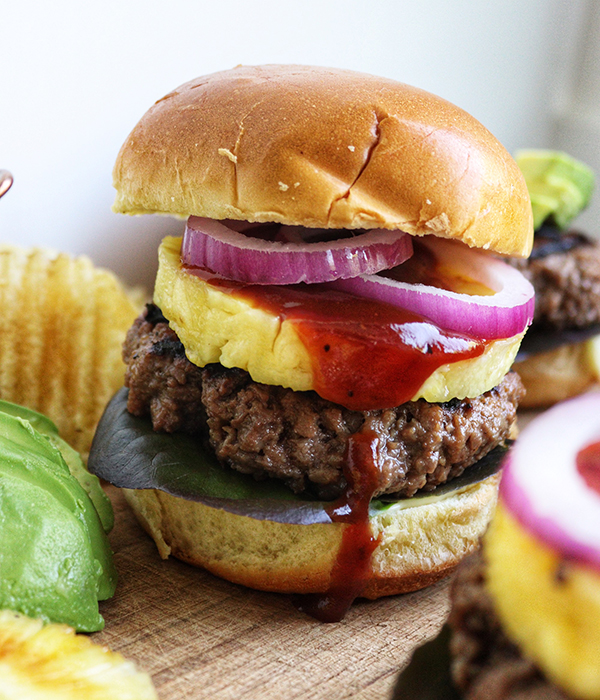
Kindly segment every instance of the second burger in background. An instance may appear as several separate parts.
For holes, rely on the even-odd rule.
[[[534,247],[530,259],[511,261],[534,285],[536,300],[534,322],[520,350],[514,369],[519,373],[526,388],[522,407],[538,408],[548,406],[581,393],[600,382],[600,242],[570,227],[573,220],[589,203],[594,186],[594,173],[588,166],[563,152],[546,150],[528,150],[517,153],[516,158],[525,175],[532,201],[535,229]]]
[[[497,494],[496,458],[509,436],[523,388],[516,374],[508,372],[533,313],[533,289],[520,273],[491,255],[527,256],[532,240],[531,207],[524,179],[508,153],[477,120],[443,99],[401,83],[354,72],[302,66],[241,67],[192,80],[158,101],[142,118],[121,149],[114,171],[117,211],[132,214],[156,212],[189,218],[183,240],[167,238],[161,246],[153,305],[133,325],[125,345],[126,387],[107,408],[94,442],[89,467],[121,488],[164,557],[172,554],[237,583],[261,589],[317,596],[299,605],[325,620],[339,619],[356,596],[375,597],[418,589],[444,576],[476,545],[490,518]]]

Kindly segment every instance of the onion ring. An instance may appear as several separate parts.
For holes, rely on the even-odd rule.
[[[565,556],[600,568],[600,495],[577,469],[577,457],[583,448],[600,441],[600,393],[595,392],[558,404],[533,420],[521,433],[506,462],[501,488],[501,495],[504,503],[527,530]]]
[[[239,222],[225,222],[193,216],[188,219],[182,245],[182,262],[193,270],[194,267],[208,269],[230,280],[259,285],[327,282],[363,274],[372,274],[398,265],[412,255],[412,243],[409,234],[396,230],[372,229],[354,236],[319,242],[299,242],[298,227],[278,227],[283,230],[276,240],[266,240],[260,237],[261,226],[249,225],[244,226],[252,235],[241,232]],[[289,229],[289,235],[293,242],[286,241],[285,229]],[[339,236],[348,231],[331,229]],[[305,229],[310,235],[311,229]]]
[[[534,289],[518,270],[485,252],[469,248],[460,242],[430,237],[425,237],[418,242],[434,255],[437,265],[451,271],[457,278],[466,278],[490,289],[491,294],[464,294],[426,284],[412,284],[381,275],[363,275],[350,279],[338,280],[330,284],[332,288],[392,304],[418,313],[443,329],[482,339],[508,338],[523,332],[532,323],[534,307]]]

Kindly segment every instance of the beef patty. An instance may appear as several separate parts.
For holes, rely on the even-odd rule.
[[[546,679],[534,663],[524,658],[518,648],[506,636],[494,609],[493,601],[485,589],[485,564],[480,552],[461,562],[451,592],[452,606],[449,623],[453,630],[451,649],[453,660],[453,677],[456,684],[464,693],[466,700],[570,700],[568,696]]]
[[[535,288],[536,297],[534,323],[539,326],[560,330],[570,328],[582,328],[600,322],[600,242],[595,242],[578,233],[561,233],[549,227],[536,232],[534,247],[531,257],[525,260],[510,259],[511,264],[519,269]]]
[[[430,489],[460,474],[507,438],[524,391],[516,373],[508,374],[501,384],[479,397],[436,404],[420,400],[389,409],[362,412],[350,410],[321,398],[314,391],[298,392],[286,388],[257,383],[243,370],[225,368],[217,364],[199,368],[187,360],[183,346],[158,309],[150,305],[129,331],[124,347],[124,358],[127,368],[125,385],[129,388],[128,411],[137,416],[150,415],[155,431],[182,431],[205,436],[221,463],[257,478],[275,477],[283,480],[297,493],[305,491],[325,499],[335,498],[346,486],[342,469],[349,436],[363,430],[372,430],[378,437],[378,462],[381,480],[375,494],[392,493],[411,497],[418,489]]]

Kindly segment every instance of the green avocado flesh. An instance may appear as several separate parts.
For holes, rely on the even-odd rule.
[[[105,516],[102,520],[84,485],[102,490],[95,477],[82,473],[83,486],[71,472],[61,451],[65,447],[53,423],[39,414],[0,401],[0,607],[14,610],[49,621],[66,623],[78,630],[90,632],[102,629],[104,622],[98,611],[98,601],[113,596],[117,577],[104,525],[113,521],[110,503],[95,495]],[[75,472],[86,472],[78,456],[68,445],[64,455],[75,465]]]
[[[5,413],[12,416],[21,418],[29,422],[35,430],[43,435],[59,450],[71,473],[85,490],[92,501],[101,520],[104,529],[107,534],[112,530],[114,523],[114,514],[111,503],[101,486],[98,478],[87,470],[79,453],[60,437],[57,426],[44,415],[25,407],[5,401],[0,400],[0,413]]]
[[[562,229],[567,227],[574,217],[588,205],[594,188],[594,173],[588,166],[563,152],[548,150],[524,150],[516,153],[515,159],[525,178],[532,204],[535,231],[545,222],[549,221]]]

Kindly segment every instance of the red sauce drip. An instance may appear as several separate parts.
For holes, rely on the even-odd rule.
[[[293,601],[298,609],[323,622],[337,622],[343,618],[355,599],[362,591],[370,576],[371,570],[371,558],[379,540],[373,537],[369,522],[369,505],[379,482],[379,473],[376,454],[377,438],[370,430],[350,436],[344,467],[344,474],[348,484],[345,493],[328,507],[327,511],[332,521],[346,524],[343,534],[341,546],[332,571],[330,587],[325,593],[296,596]]]
[[[240,286],[231,290],[234,295],[295,324],[299,337],[309,352],[313,365],[313,387],[321,397],[354,410],[372,410],[395,407],[410,400],[428,377],[441,365],[480,356],[485,348],[485,342],[440,329],[418,314],[384,303],[332,290],[321,284],[283,286]]]
[[[600,441],[591,444],[579,451],[576,458],[576,465],[577,469],[589,488],[600,494]]]

